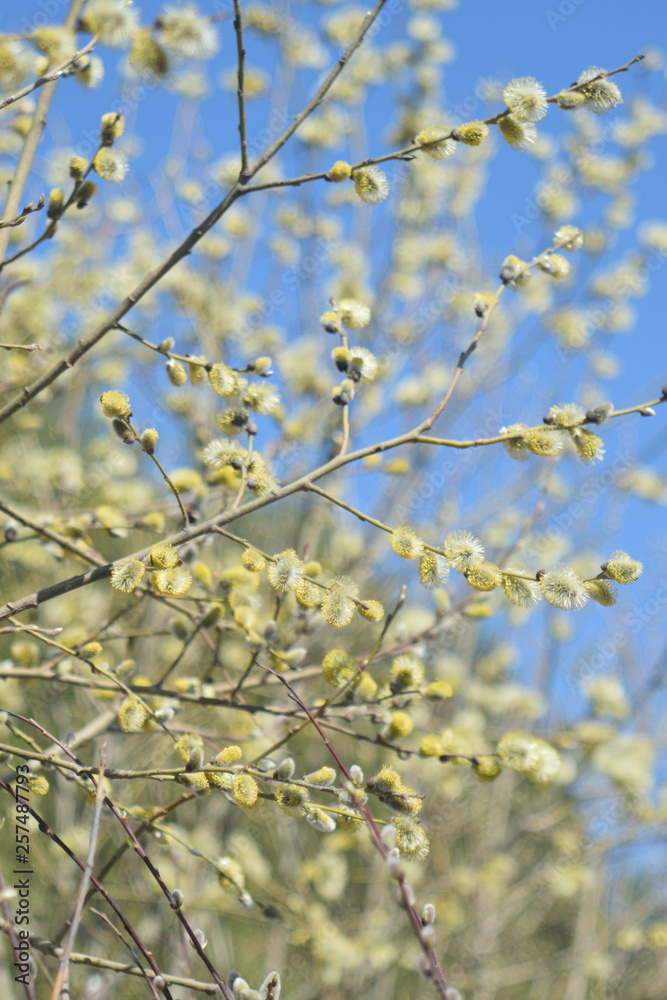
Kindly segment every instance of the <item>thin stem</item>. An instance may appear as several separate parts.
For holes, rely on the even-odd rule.
[[[9,189],[2,213],[2,218],[12,218],[18,214],[24,190],[45,125],[58,80],[48,81],[41,89],[34,112]],[[87,0],[72,0],[63,25],[65,30],[73,30]],[[0,234],[0,261],[4,257],[9,239],[9,229],[1,229]]]
[[[61,77],[68,75],[66,71],[72,67],[83,56],[92,51],[97,43],[97,36],[94,36],[85,46],[55,68],[45,75],[38,78],[18,91],[14,94],[7,97],[0,101],[0,110],[20,100],[32,92],[48,83],[57,81]]]
[[[153,970],[155,975],[161,974],[152,953],[146,948],[121,908],[97,878],[91,874],[90,880],[114,911],[127,931],[140,949],[146,960]],[[40,831],[45,834],[73,860],[81,870],[85,871],[85,865],[62,840],[36,810],[30,805],[25,805],[28,811],[38,823]],[[7,792],[18,802],[17,796],[13,788],[0,777],[0,788]],[[164,994],[169,1000],[174,1000],[167,988]],[[159,1000],[157,993],[153,987],[153,993],[156,999]]]
[[[242,194],[242,186],[238,181],[225,197],[156,269],[148,274],[140,283],[102,322],[89,337],[80,339],[74,349],[23,390],[19,396],[0,409],[0,422],[6,420],[52,384],[100,341],[178,262],[190,254],[191,250]],[[378,0],[374,9],[364,20],[357,34],[313,98],[268,150],[264,152],[250,169],[248,177],[253,177],[282,147],[301,124],[319,105],[353,53],[360,45],[387,0]],[[12,215],[17,212],[21,194],[30,169],[41,131],[32,140],[30,128],[5,209],[5,214]],[[65,26],[73,26],[86,0],[73,0]],[[50,103],[55,82],[45,85],[39,96],[47,95],[44,114]],[[7,244],[0,231],[0,259],[3,255]],[[40,117],[39,101],[32,127]],[[19,194],[14,198],[15,188]]]
[[[286,688],[291,699],[295,701],[307,716],[348,781],[348,789],[356,808],[368,827],[372,842],[386,862],[389,852],[372,817],[368,808],[356,792],[354,783],[349,772],[328,738],[322,727],[286,678],[267,665],[259,663],[261,667],[276,677]],[[403,872],[397,880],[404,907],[410,919],[417,937],[429,961],[434,982],[442,1000],[446,1000],[447,982],[438,957],[433,946],[428,947],[423,941],[421,936],[422,922],[415,905],[411,901]]]
[[[234,511],[225,512],[199,524],[193,525],[166,539],[171,544],[177,546],[207,534],[227,524],[285,498],[312,485],[316,481],[346,465],[372,455],[378,454],[408,444],[417,443],[424,430],[429,429],[437,414],[441,412],[451,395],[451,385],[434,415],[412,430],[391,439],[373,444],[342,456],[337,456],[313,471],[305,474],[287,485],[266,496],[256,498]],[[112,573],[113,563],[98,566],[84,574],[51,585],[15,601],[6,603],[0,610],[0,620],[38,606],[57,597],[108,577]],[[150,546],[123,558],[144,559],[150,552]],[[667,396],[652,400],[648,405],[656,405],[667,401]],[[646,408],[646,404],[629,409],[638,412]]]
[[[77,931],[83,914],[87,887],[92,873],[101,812],[104,796],[104,788],[103,781],[106,764],[106,743],[100,749],[94,812],[89,844],[89,849],[72,920],[67,940],[59,960],[58,968],[51,992],[51,1000],[58,1000],[63,989],[67,993],[66,986],[68,979],[68,969],[69,961]]]
[[[22,350],[30,352],[43,349],[38,343],[24,344],[0,343],[0,349],[9,350]]]
[[[248,176],[247,123],[245,105],[244,80],[244,72],[245,52],[243,36],[243,23],[241,5],[239,0],[234,0],[234,9],[235,15],[233,24],[236,33],[238,68],[237,72],[238,82],[237,94],[239,109],[239,125],[241,156],[241,169],[239,177],[239,183],[244,184]]]

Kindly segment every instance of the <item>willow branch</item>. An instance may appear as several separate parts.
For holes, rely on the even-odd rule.
[[[38,78],[15,93],[5,98],[0,101],[0,110],[20,100],[32,92],[48,83],[55,82],[62,77],[68,75],[67,71],[83,56],[93,50],[97,42],[97,35],[82,48],[47,74]]]
[[[18,163],[12,179],[2,213],[3,218],[11,218],[18,214],[23,193],[42,134],[46,124],[48,114],[58,80],[46,82],[41,88],[32,120],[22,148]],[[87,0],[72,0],[63,25],[65,30],[73,30]],[[0,233],[0,261],[4,257],[9,240],[9,229],[2,229]]]

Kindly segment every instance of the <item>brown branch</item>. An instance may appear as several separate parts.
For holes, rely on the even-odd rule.
[[[51,991],[51,1000],[59,1000],[62,990],[67,994],[68,972],[69,961],[77,931],[83,914],[87,888],[92,872],[104,794],[103,778],[106,765],[106,743],[100,749],[94,812],[89,845],[89,849],[67,941],[60,957],[57,971]]]
[[[239,109],[239,122],[238,127],[240,135],[241,161],[241,170],[239,176],[239,182],[243,185],[249,176],[248,169],[247,123],[245,105],[244,80],[244,71],[245,53],[243,34],[243,21],[240,0],[233,0],[235,16],[233,24],[236,33],[238,68],[237,72],[238,84],[237,93]]]
[[[32,92],[50,82],[55,82],[60,78],[69,74],[66,72],[83,56],[93,50],[97,42],[97,35],[82,48],[47,74],[38,78],[31,83],[12,95],[7,97],[0,101],[0,110],[18,101]]]
[[[20,227],[29,215],[42,210],[45,204],[45,196],[42,194],[36,204],[30,202],[24,206],[19,214],[13,219],[6,221],[0,221],[0,229]]]
[[[218,205],[208,215],[155,270],[147,275],[142,281],[96,329],[88,338],[80,340],[77,346],[30,385],[25,387],[20,395],[0,410],[0,423],[10,417],[48,387],[102,339],[176,264],[190,253],[192,249],[242,194],[242,187],[238,181]],[[248,177],[253,177],[282,147],[301,124],[319,105],[353,53],[361,44],[371,25],[387,0],[379,0],[374,9],[364,20],[355,38],[321,86],[314,97],[269,149],[264,152],[250,169]],[[29,133],[24,148],[26,162],[22,167],[23,153],[19,166],[26,179],[38,139],[34,139],[34,147],[29,158],[26,152],[31,133]],[[45,85],[40,96],[48,95],[47,107],[51,99],[54,83]],[[70,15],[76,7],[77,15],[86,0],[73,0]],[[8,200],[5,211],[9,213],[17,209]],[[0,232],[0,259],[5,251]],[[33,123],[39,118],[39,103]],[[10,197],[15,192],[12,186]]]
[[[152,954],[143,943],[120,907],[106,889],[95,876],[91,875],[90,880],[116,914],[125,928],[137,945],[156,975],[161,975],[160,971]],[[67,845],[31,805],[26,805],[27,810],[37,823],[40,831],[52,840],[84,872],[85,864]],[[0,777],[0,789],[6,791],[18,802],[17,794],[13,788]],[[174,1000],[170,993],[167,989],[164,994],[169,1000]],[[153,995],[159,1000],[157,991],[153,988]]]

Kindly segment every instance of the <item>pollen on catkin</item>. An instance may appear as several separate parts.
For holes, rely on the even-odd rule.
[[[424,689],[424,696],[430,700],[443,700],[453,696],[453,688],[449,682],[441,680],[434,680]]]
[[[587,99],[586,106],[598,114],[607,112],[623,102],[620,89],[615,83],[604,76],[594,79],[600,74],[606,74],[605,70],[592,66],[582,73],[577,80],[578,84],[586,83],[579,91],[584,94]]]
[[[503,574],[502,584],[505,595],[509,602],[517,607],[528,608],[534,606],[539,600],[542,595],[537,581],[512,576],[511,573],[525,573],[525,570],[508,567]]]
[[[126,394],[116,390],[109,390],[101,394],[100,401],[102,411],[105,416],[111,418],[125,418],[131,416],[131,409],[129,397]]]
[[[609,560],[602,565],[602,570],[606,576],[620,584],[625,584],[636,581],[643,571],[643,564],[640,562],[631,558],[628,554],[620,550],[616,550],[612,555]]]
[[[116,138],[123,134],[125,123],[122,112],[111,112],[103,115],[101,120],[102,126],[100,134],[100,140],[104,146],[111,146]]]
[[[565,610],[578,609],[586,604],[589,596],[584,583],[579,578],[571,567],[561,564],[557,564],[548,571],[542,574],[539,583],[544,598],[555,607]]]
[[[266,566],[266,561],[263,555],[255,549],[249,548],[244,550],[241,556],[241,561],[244,567],[252,572],[259,572]]]
[[[413,690],[419,687],[424,679],[424,665],[422,661],[411,653],[406,653],[393,658],[390,674],[392,678],[391,689],[393,693],[399,693],[406,690]]]
[[[96,154],[92,162],[93,167],[100,178],[110,183],[118,183],[123,180],[129,170],[129,165],[125,154],[119,149],[103,146]]]
[[[422,553],[419,563],[419,579],[421,584],[425,589],[430,590],[436,589],[441,587],[446,583],[450,571],[450,567],[444,556],[427,550]]]
[[[352,173],[350,164],[343,160],[335,162],[328,172],[329,179],[334,182],[339,183],[350,178]]]
[[[496,779],[501,772],[501,766],[497,758],[491,755],[483,755],[478,757],[473,763],[473,770],[481,782],[490,782]]]
[[[564,428],[569,429],[576,427],[581,424],[585,417],[585,411],[578,404],[570,403],[560,403],[552,406],[547,414],[544,418],[544,422],[549,425],[553,425]]]
[[[202,15],[194,3],[186,3],[180,6],[165,9],[160,16],[158,23],[161,36],[167,46],[186,59],[208,60],[218,51],[218,36],[211,19]]]
[[[145,567],[142,562],[134,558],[129,558],[114,564],[110,578],[112,587],[125,593],[131,593],[137,586],[140,582],[145,572]]]
[[[147,708],[137,697],[131,696],[124,700],[119,709],[118,718],[121,729],[126,732],[139,732],[150,715]]]
[[[389,187],[385,173],[375,166],[371,166],[352,171],[351,176],[354,183],[356,193],[361,200],[369,204],[376,204],[386,199],[389,192]]]
[[[320,324],[325,331],[332,334],[339,333],[341,328],[341,320],[339,314],[331,309],[323,313],[320,318]]]
[[[525,446],[534,454],[542,456],[551,456],[559,454],[563,448],[563,441],[561,435],[557,432],[550,431],[545,428],[535,428],[529,430],[524,439]]]
[[[503,98],[510,111],[519,122],[531,122],[541,119],[546,115],[548,108],[546,97],[546,92],[541,84],[532,77],[523,77],[512,79],[503,92]]]
[[[147,428],[142,433],[140,438],[141,444],[145,452],[150,455],[154,454],[156,444],[159,436],[157,430],[153,428]]]
[[[424,545],[423,540],[408,526],[402,526],[397,528],[392,532],[391,539],[392,547],[397,554],[404,558],[409,559],[417,558],[421,555]]]
[[[317,830],[324,833],[333,832],[336,828],[336,818],[320,807],[312,806],[306,807],[306,820]]]
[[[512,148],[523,151],[530,145],[534,143],[537,136],[537,131],[535,125],[531,122],[520,121],[512,113],[499,119],[498,124],[499,131],[504,139]]]
[[[419,144],[423,152],[433,159],[437,160],[444,159],[451,155],[456,149],[456,143],[451,136],[451,130],[443,125],[438,126],[434,125],[426,128],[420,131],[415,138],[415,144]]]
[[[616,602],[616,594],[614,586],[612,582],[604,580],[593,580],[585,582],[585,587],[589,597],[601,605],[606,607],[613,606]]]
[[[349,329],[359,329],[368,325],[371,318],[371,309],[354,299],[344,299],[339,302],[337,308],[337,313],[342,323]]]
[[[468,531],[460,530],[450,533],[445,539],[443,547],[446,558],[455,571],[462,574],[484,560],[484,549],[482,543]]]
[[[422,737],[419,747],[419,752],[421,756],[426,757],[433,756],[438,757],[445,752],[446,746],[444,739],[439,734],[431,733]]]
[[[551,254],[538,260],[538,267],[544,272],[556,279],[566,277],[570,271],[570,263],[564,255],[556,253]]]
[[[304,816],[306,812],[305,807],[308,801],[308,793],[306,789],[300,786],[292,784],[286,784],[278,787],[275,792],[275,797],[278,804],[282,811],[294,818],[300,818]]]
[[[341,649],[333,649],[326,653],[322,661],[322,671],[325,681],[329,684],[335,687],[340,687],[354,676],[357,668],[357,659],[350,653]]]
[[[321,611],[323,619],[332,626],[338,628],[347,626],[352,620],[355,610],[353,598],[357,596],[358,589],[352,581],[345,577],[340,577],[328,582],[326,592],[321,604]]]
[[[169,60],[165,49],[154,39],[150,29],[146,28],[136,32],[133,44],[128,59],[130,65],[141,78],[149,80],[155,77],[160,78],[166,76],[169,71]]]
[[[583,107],[587,104],[588,99],[582,91],[570,90],[565,90],[556,95],[555,103],[561,110],[576,110]]]
[[[399,738],[410,735],[414,728],[414,721],[408,712],[397,710],[392,713],[386,728],[385,736],[390,739]]]
[[[586,464],[592,464],[603,459],[605,450],[603,446],[603,441],[591,431],[585,428],[577,427],[572,433],[572,438],[579,458]]]
[[[498,745],[498,751],[503,762],[507,767],[519,773],[527,773],[535,768],[539,761],[539,751],[540,747],[538,739],[531,735],[521,731],[513,731],[502,737]]]
[[[279,592],[285,593],[294,590],[301,581],[303,574],[303,564],[301,560],[293,549],[287,549],[274,557],[275,561],[269,565],[267,572],[268,579],[272,587]]]
[[[198,750],[203,750],[204,745],[203,740],[199,735],[191,733],[185,733],[180,736],[175,747],[182,760],[186,763],[190,760],[193,751]]]
[[[302,579],[294,591],[295,597],[299,605],[304,608],[309,610],[319,606],[321,602],[323,591],[316,584],[311,581],[306,579]]]
[[[183,385],[187,382],[187,373],[185,368],[179,361],[170,358],[165,364],[165,371],[169,380],[174,386],[179,387]]]
[[[237,762],[242,756],[242,752],[241,748],[235,745],[230,745],[218,753],[213,759],[211,763],[216,766],[228,766]]]
[[[111,48],[123,48],[130,44],[132,37],[139,27],[139,16],[137,11],[131,6],[117,2],[117,0],[92,0],[87,5],[81,17],[81,24],[84,29],[99,37],[100,42]]]
[[[251,775],[239,773],[234,776],[232,784],[232,793],[234,798],[238,803],[246,808],[253,808],[256,804],[258,800],[259,791],[257,783]]]
[[[77,181],[82,180],[85,173],[89,166],[88,161],[83,157],[75,156],[71,158],[69,165],[69,173],[71,178]]]
[[[308,784],[324,787],[329,787],[335,783],[337,775],[335,769],[327,766],[324,766],[319,769],[304,776],[303,779]]]
[[[40,796],[43,796],[47,794],[50,788],[49,780],[43,775],[35,775],[28,779],[28,786],[32,794]]]
[[[152,565],[157,569],[166,569],[175,566],[178,561],[178,553],[175,547],[170,543],[165,541],[161,541],[152,546],[150,552],[150,557]]]
[[[171,568],[158,570],[151,573],[151,584],[158,593],[169,596],[178,596],[187,592],[192,584],[192,577],[189,571],[183,566],[176,566]]]
[[[356,605],[358,614],[363,618],[372,622],[378,622],[383,619],[385,612],[383,605],[379,602],[375,600],[369,600]]]
[[[426,859],[430,850],[430,843],[419,821],[410,816],[395,817],[392,821],[395,831],[395,841],[401,856],[410,861],[422,861]]]
[[[485,561],[474,566],[465,572],[465,577],[468,583],[475,589],[479,591],[491,591],[500,586],[502,580],[502,576],[501,572],[497,566],[491,562]]]
[[[571,252],[578,250],[584,245],[584,237],[582,231],[576,226],[569,224],[565,224],[558,229],[554,235],[554,239],[556,243],[560,244],[562,249]]]
[[[476,120],[462,124],[452,131],[453,138],[467,145],[476,146],[480,145],[485,137],[488,135],[489,130],[487,125],[481,121]]]
[[[219,395],[225,397],[233,395],[236,390],[236,384],[235,373],[228,366],[221,362],[212,365],[208,373],[209,380],[215,392]]]
[[[507,454],[514,459],[518,461],[525,461],[530,457],[531,451],[526,444],[524,439],[529,430],[528,426],[522,423],[517,423],[505,428],[501,429],[501,433],[508,435],[508,440],[503,441],[503,447]],[[509,437],[511,435],[522,435],[519,437]]]

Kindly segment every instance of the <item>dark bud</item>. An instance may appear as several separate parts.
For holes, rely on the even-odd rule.
[[[549,425],[553,424],[555,421],[555,416],[552,414],[546,414],[543,418],[543,423]]]
[[[544,575],[545,575],[546,571],[542,569],[541,569],[537,571],[536,576],[536,580],[539,582]]]
[[[16,522],[12,520],[8,520],[4,525],[3,530],[5,539],[7,542],[11,542],[15,540],[18,534],[18,526]]]
[[[475,313],[479,319],[483,318],[487,311],[488,307],[487,303],[480,300],[475,304]]]
[[[243,461],[239,458],[233,458],[229,463],[231,467],[237,471],[242,471],[243,467]]]
[[[258,430],[256,422],[253,420],[248,420],[246,426],[246,430],[247,434],[253,436],[257,434]]]
[[[587,422],[599,424],[604,422],[610,415],[613,411],[614,408],[611,402],[606,401],[595,406],[586,413],[586,420]]]
[[[246,484],[248,489],[253,490],[257,488],[258,484],[257,479],[251,475],[248,479]]]
[[[645,407],[639,411],[641,416],[647,417],[651,417],[656,415],[656,411],[650,407]]]
[[[124,444],[131,445],[136,441],[136,437],[134,433],[130,428],[125,421],[120,418],[113,418],[112,425],[114,431]]]

